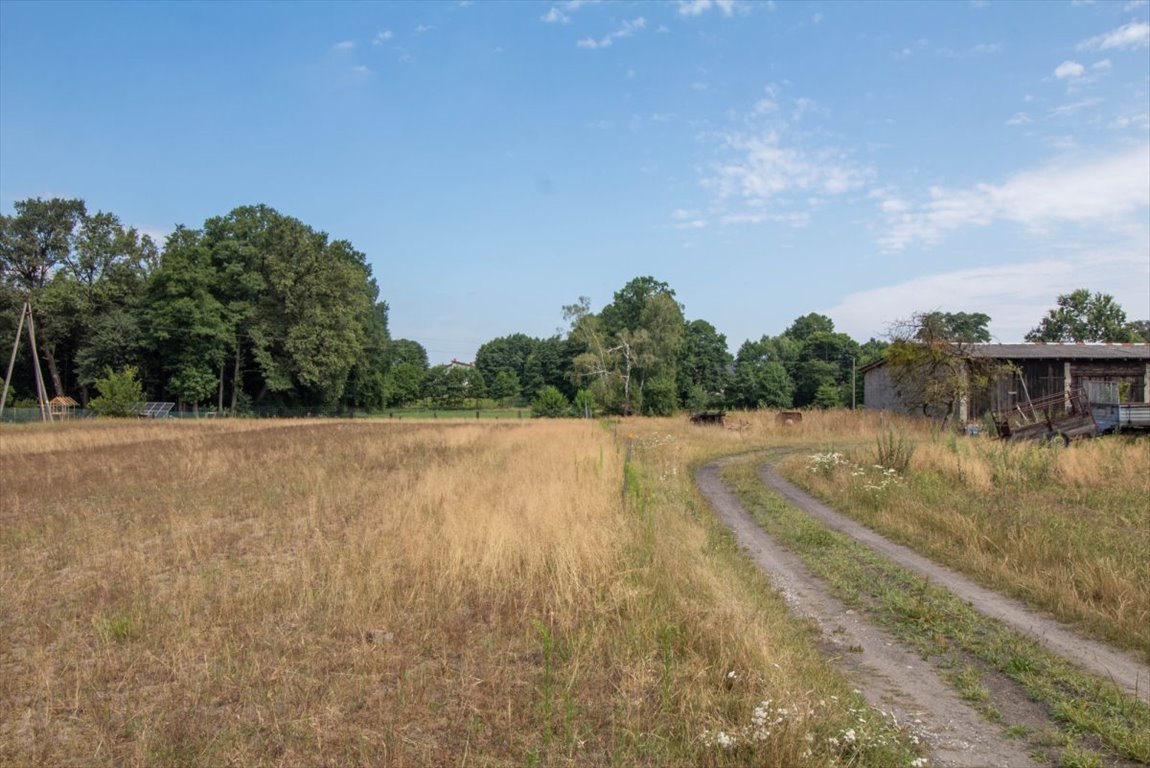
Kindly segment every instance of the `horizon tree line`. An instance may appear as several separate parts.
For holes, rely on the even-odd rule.
[[[16,202],[14,215],[0,215],[0,338],[12,341],[25,299],[33,304],[38,346],[53,396],[76,394],[86,407],[96,381],[110,372],[136,369],[146,397],[236,413],[254,408],[376,411],[421,402],[446,409],[486,400],[508,405],[531,403],[545,390],[551,404],[577,402],[580,411],[666,416],[680,409],[835,407],[862,401],[862,382],[851,371],[889,352],[890,342],[872,338],[861,344],[835,329],[831,318],[813,312],[795,319],[781,334],[745,341],[732,356],[725,336],[704,319],[688,319],[670,284],[645,275],[627,282],[597,313],[586,296],[561,309],[567,332],[540,339],[518,332],[480,345],[473,366],[429,365],[427,352],[417,341],[390,338],[387,308],[365,256],[347,240],[335,239],[265,205],[242,206],[195,229],[178,225],[161,246],[107,211],[90,212],[83,200],[37,199]],[[1130,322],[1112,296],[1080,290],[1057,298],[1057,305],[1026,338],[1032,341],[1150,340],[1150,321]],[[983,313],[917,313],[910,337],[989,342],[989,317]],[[28,398],[34,392],[31,353],[26,343],[19,348],[10,402]]]

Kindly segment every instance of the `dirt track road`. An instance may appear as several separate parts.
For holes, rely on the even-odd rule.
[[[1049,617],[1035,612],[1019,602],[982,587],[953,571],[933,562],[904,546],[892,542],[855,521],[840,514],[782,478],[771,466],[760,467],[759,477],[792,504],[831,527],[846,534],[893,560],[906,569],[929,579],[933,584],[943,587],[985,616],[995,619],[1042,644],[1053,653],[1109,680],[1132,695],[1150,703],[1150,668],[1129,655],[1102,643],[1082,637],[1069,628]]]
[[[933,765],[962,767],[989,766],[1008,768],[1035,766],[1023,743],[1006,738],[998,728],[989,724],[944,682],[932,665],[831,596],[821,581],[809,573],[797,556],[789,552],[764,532],[720,479],[721,461],[698,469],[695,477],[700,491],[759,568],[768,575],[795,612],[815,621],[838,652],[834,660],[876,708],[893,713],[901,724],[911,724],[915,732],[931,746]],[[1016,603],[988,591],[845,518],[764,468],[760,476],[793,504],[894,559],[907,568],[923,574],[974,604],[976,608],[1042,641],[1054,650],[1095,670],[1100,663],[1105,674],[1118,681],[1124,680],[1145,699],[1150,673],[1138,663],[1109,648],[1078,638],[1061,625],[1030,613]]]

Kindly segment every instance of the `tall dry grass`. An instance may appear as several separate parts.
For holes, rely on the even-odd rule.
[[[1150,660],[1150,441],[1112,437],[1076,442],[1067,447],[1025,443],[1003,443],[992,439],[920,434],[906,437],[914,446],[909,471],[902,481],[882,486],[872,465],[877,461],[875,442],[842,446],[852,466],[841,466],[832,472],[811,472],[809,455],[797,455],[783,464],[786,475],[878,530],[968,574],[987,585],[1018,597]]]
[[[849,690],[824,664],[811,639],[702,507],[689,478],[691,461],[767,444],[782,427],[765,417],[750,417],[740,430],[697,431],[675,421],[621,424],[613,432],[587,422],[391,424],[364,422],[250,422],[72,425],[0,431],[0,627],[0,762],[16,765],[679,765],[760,759],[786,765],[891,765],[908,755],[877,725],[872,743],[832,749],[826,738],[856,725]],[[771,738],[740,752],[709,746],[703,734],[739,728],[765,697],[793,708]],[[635,430],[631,488],[622,494],[624,445]],[[816,418],[798,429],[823,434]]]

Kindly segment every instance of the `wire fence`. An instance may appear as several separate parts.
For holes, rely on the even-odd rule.
[[[345,407],[308,407],[254,406],[233,415],[228,411],[220,412],[213,409],[186,409],[182,411],[174,409],[158,419],[271,418],[296,419],[301,418],[343,418],[389,420],[418,420],[429,419],[512,420],[533,418],[530,409],[523,408],[511,409],[391,409],[370,411]],[[41,409],[34,407],[5,408],[0,418],[1,423],[26,423],[42,421]],[[89,409],[72,409],[66,414],[54,415],[54,421],[69,421],[99,418],[99,414]]]

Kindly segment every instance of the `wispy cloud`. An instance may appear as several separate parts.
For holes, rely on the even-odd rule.
[[[568,24],[570,21],[570,17],[561,11],[558,7],[552,6],[547,13],[540,17],[543,22],[551,24]]]
[[[1082,76],[1085,72],[1085,67],[1076,61],[1068,60],[1060,64],[1054,71],[1055,77],[1059,79],[1078,78]]]
[[[900,252],[914,243],[936,244],[950,232],[971,227],[985,227],[999,221],[1013,222],[1037,231],[1062,223],[1081,224],[1118,222],[1132,215],[1145,217],[1150,204],[1150,144],[1079,165],[1056,164],[1039,170],[1021,173],[1000,184],[984,183],[962,189],[930,188],[928,200],[896,215],[889,216],[887,229],[879,242],[885,251]]]
[[[1111,122],[1109,127],[1116,129],[1123,130],[1133,128],[1145,131],[1150,130],[1150,113],[1144,112],[1128,115],[1122,115]]]
[[[1111,31],[1088,39],[1078,44],[1077,49],[1082,50],[1091,50],[1130,49],[1150,46],[1150,23],[1142,22],[1131,22],[1123,26]]]
[[[754,103],[745,116],[732,115],[736,127],[703,133],[697,139],[706,145],[711,157],[701,162],[699,185],[711,195],[705,213],[689,207],[672,212],[674,229],[695,229],[771,223],[802,228],[810,223],[815,213],[830,202],[861,190],[873,176],[873,170],[855,161],[850,154],[817,137],[826,135],[813,118],[827,115],[825,108],[805,97],[786,98],[783,86],[772,84],[765,87],[765,96]]]
[[[718,9],[723,16],[730,17],[733,13],[735,8],[735,4],[734,0],[679,0],[678,5],[678,15],[686,17],[694,17],[702,15],[714,8]]]
[[[1134,319],[1150,314],[1145,287],[1150,278],[1150,267],[1141,244],[1134,242],[1115,248],[1102,249],[1079,245],[1068,247],[1069,253],[1007,265],[963,269],[921,276],[895,284],[859,291],[846,296],[836,305],[822,311],[834,320],[836,327],[857,338],[883,335],[892,323],[920,311],[952,311],[983,312],[991,316],[990,330],[998,342],[1018,342],[1053,307],[1057,296],[1083,287],[1112,294]]]
[[[927,50],[929,44],[927,40],[920,38],[904,46],[896,51],[892,52],[892,56],[896,59],[908,59],[923,51]]]
[[[547,13],[543,14],[539,19],[545,23],[554,24],[568,24],[571,20],[570,14],[574,13],[586,6],[598,4],[601,0],[565,0],[551,6]]]
[[[382,45],[392,40],[394,35],[391,29],[386,29],[378,32],[372,41],[372,44],[377,46]]]
[[[673,227],[680,230],[699,229],[709,226],[706,220],[698,210],[678,209],[672,212]]]
[[[603,37],[597,39],[591,38],[585,38],[578,41],[577,46],[584,49],[598,49],[612,46],[616,40],[632,37],[636,32],[645,28],[647,22],[643,16],[632,20],[625,20],[617,29]]]
[[[350,40],[346,40],[337,43],[332,46],[333,50],[338,51],[348,51],[352,50],[356,47],[356,43]]]
[[[791,109],[780,107],[777,88],[768,89],[769,99],[761,100],[756,106],[745,129],[722,132],[711,137],[716,143],[720,159],[712,164],[702,183],[715,194],[722,224],[738,224],[780,221],[801,225],[807,222],[810,210],[819,206],[828,197],[840,196],[862,187],[871,174],[870,170],[857,164],[844,152],[832,146],[812,142],[808,136],[798,136],[795,128],[803,113],[813,110],[813,103],[806,99],[794,99]]]
[[[1063,105],[1051,109],[1047,116],[1049,118],[1062,117],[1074,114],[1090,107],[1095,106],[1101,103],[1102,99],[1095,97],[1073,102]]]

